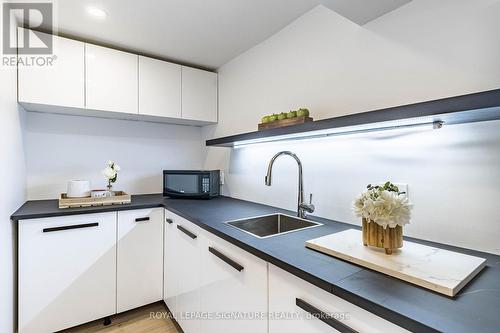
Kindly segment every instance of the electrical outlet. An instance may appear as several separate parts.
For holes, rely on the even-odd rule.
[[[221,170],[220,173],[220,185],[224,185],[225,182],[224,171]]]

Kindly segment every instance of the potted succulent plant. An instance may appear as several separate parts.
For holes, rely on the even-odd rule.
[[[385,249],[385,254],[392,254],[393,250],[403,246],[403,226],[410,222],[411,212],[412,206],[404,192],[400,192],[397,186],[387,181],[383,186],[375,185],[377,186],[368,185],[366,190],[354,201],[354,211],[357,216],[362,218],[363,240],[363,244]]]

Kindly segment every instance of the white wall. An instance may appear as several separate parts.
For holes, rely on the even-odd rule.
[[[132,194],[151,193],[160,193],[162,189],[162,170],[167,169],[200,169],[203,165],[203,148],[201,140],[201,129],[196,127],[143,122],[26,112],[25,144],[27,173],[27,187],[28,199],[56,198],[61,193],[66,191],[67,181],[74,179],[86,179],[91,180],[93,188],[105,188],[107,183],[101,172],[108,160],[113,160],[120,165],[122,169],[114,186],[114,190],[123,190]]]
[[[15,262],[16,248],[14,224],[10,220],[10,216],[25,200],[26,181],[25,176],[25,164],[23,150],[22,135],[23,113],[18,109],[16,95],[16,67],[0,66],[0,111],[1,115],[0,126],[0,181],[2,192],[0,199],[0,307],[0,332],[13,332],[16,312],[15,292],[16,270]],[[2,22],[0,18],[0,26]]]
[[[500,88],[500,45],[498,41],[500,0],[414,0],[409,4],[361,27],[322,6],[315,8],[272,37],[220,68],[219,73],[219,101],[220,123],[204,130],[208,138],[255,130],[261,115],[308,106],[316,119],[491,89]],[[207,150],[206,167],[226,169],[225,193],[232,196],[292,209],[296,208],[296,167],[293,160],[284,158],[276,163],[273,187],[264,187],[264,176],[268,161],[277,151],[289,149],[297,153],[305,165],[305,191],[315,193],[316,215],[356,224],[360,222],[351,212],[351,201],[369,183],[388,180],[410,184],[410,198],[415,205],[412,224],[404,232],[408,235],[500,254],[500,226],[497,222],[500,211],[497,201],[500,194],[500,155],[500,122],[448,126],[438,131],[393,132],[279,144],[270,144],[238,149],[212,148]]]

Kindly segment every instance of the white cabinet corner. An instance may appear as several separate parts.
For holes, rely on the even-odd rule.
[[[202,70],[183,66],[182,69],[182,118],[188,120],[193,120],[202,121],[210,123],[216,123],[218,120],[218,101],[217,96],[218,92],[217,83],[217,73]]]
[[[34,39],[39,35],[48,36],[52,39],[52,45],[53,49],[52,54],[40,55],[45,60],[39,63],[30,59],[34,56],[18,54],[18,101],[25,105],[33,104],[54,105],[72,108],[84,108],[85,104],[84,91],[85,93],[84,66],[84,43],[77,41],[57,36],[52,36],[39,32],[34,32],[30,30],[22,28],[18,28],[18,42],[21,47],[27,38]]]

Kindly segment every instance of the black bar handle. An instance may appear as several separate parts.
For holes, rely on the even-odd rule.
[[[188,236],[193,239],[196,239],[197,237],[197,235],[196,235],[183,227],[181,225],[177,225],[177,228]]]
[[[214,248],[213,247],[209,247],[209,252],[213,254],[220,259],[225,262],[232,267],[238,271],[241,272],[244,268],[243,266],[231,259]]]
[[[49,232],[53,232],[65,230],[78,229],[84,228],[95,227],[99,225],[99,223],[90,223],[86,224],[82,224],[65,226],[46,228],[44,228],[43,231],[44,233]]]
[[[136,218],[135,221],[135,222],[139,222],[148,221],[150,220],[150,217],[144,217],[140,218]]]
[[[351,328],[340,321],[336,319],[331,315],[320,310],[314,306],[310,304],[299,298],[296,298],[296,305],[300,308],[309,313],[326,324],[333,328],[342,333],[359,333],[359,332]]]
[[[172,224],[173,222],[173,220],[169,218],[166,218],[166,222],[169,224]]]

